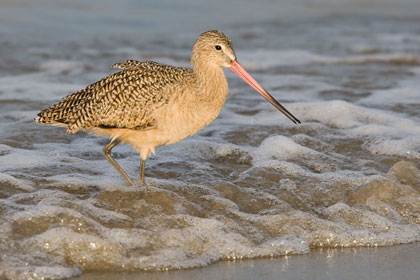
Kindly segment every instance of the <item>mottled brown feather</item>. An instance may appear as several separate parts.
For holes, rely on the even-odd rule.
[[[90,129],[94,127],[116,128],[146,129],[155,126],[155,118],[154,113],[156,109],[167,104],[173,93],[178,92],[180,85],[185,84],[186,79],[193,79],[192,71],[186,68],[164,65],[154,62],[141,62],[133,60],[129,60],[123,63],[116,64],[112,67],[123,69],[122,71],[112,74],[80,91],[70,94],[60,102],[39,113],[36,122],[45,124],[60,123],[67,125],[69,133],[74,133],[81,129]]]

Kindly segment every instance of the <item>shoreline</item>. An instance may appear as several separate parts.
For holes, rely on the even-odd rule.
[[[170,280],[215,279],[239,279],[250,280],[257,279],[261,280],[278,279],[303,279],[320,280],[337,279],[344,280],[357,279],[361,280],[376,279],[386,280],[405,279],[416,279],[420,270],[417,259],[420,254],[420,243],[412,243],[410,244],[370,248],[363,247],[332,249],[314,249],[308,254],[266,259],[253,259],[238,261],[220,261],[201,268],[185,270],[174,270],[159,272],[84,272],[80,277],[68,278],[72,280],[122,280],[146,279],[161,280]]]

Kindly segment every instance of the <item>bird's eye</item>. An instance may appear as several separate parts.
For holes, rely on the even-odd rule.
[[[215,48],[216,50],[220,50],[223,48],[219,45],[216,45]]]

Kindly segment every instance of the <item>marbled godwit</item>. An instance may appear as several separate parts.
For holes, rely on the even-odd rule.
[[[199,36],[193,48],[191,61],[192,69],[164,65],[153,62],[142,62],[131,60],[112,66],[122,70],[64,98],[62,101],[39,113],[36,122],[40,123],[67,127],[67,133],[74,133],[81,129],[88,130],[100,136],[108,136],[113,140],[103,148],[105,157],[132,186],[134,182],[111,156],[111,150],[121,142],[131,144],[140,154],[140,172],[138,184],[144,184],[144,172],[145,162],[150,153],[154,153],[156,147],[175,143],[194,134],[212,122],[218,115],[228,95],[228,85],[222,67],[229,68],[244,80],[291,120],[295,123],[301,123],[252,78],[238,62],[230,39],[222,32],[213,30],[204,33]]]

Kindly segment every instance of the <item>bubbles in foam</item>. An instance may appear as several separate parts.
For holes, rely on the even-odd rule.
[[[412,159],[420,159],[420,154],[419,152],[420,148],[420,144],[416,136],[411,137],[407,137],[403,139],[395,140],[377,140],[366,144],[365,146],[371,153],[375,154],[386,155],[399,156],[403,156]]]
[[[303,146],[296,143],[291,139],[287,137],[283,136],[273,136],[264,140],[260,147],[254,151],[254,160],[259,161],[257,160],[264,161],[275,158],[276,159],[286,160],[295,158],[300,157],[304,157],[317,156],[320,154],[315,151]]]

